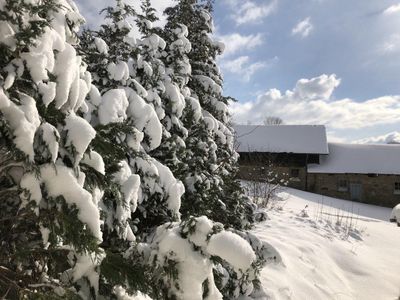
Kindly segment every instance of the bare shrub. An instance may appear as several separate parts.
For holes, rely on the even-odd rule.
[[[245,156],[245,167],[247,167],[248,172],[245,174],[241,174],[243,180],[243,184],[246,194],[253,199],[253,201],[259,208],[265,208],[278,200],[278,195],[288,184],[290,179],[289,174],[279,171],[278,165],[276,162],[276,157],[273,152],[260,152],[254,151],[249,147]],[[239,138],[252,133],[257,127],[256,127],[250,131],[239,136],[235,135],[234,140],[235,148],[237,152],[240,146]]]
[[[263,169],[262,175],[260,178],[260,174],[254,174],[254,178],[244,182],[244,187],[246,192],[248,196],[252,198],[254,202],[260,207],[265,208],[269,206],[274,204],[279,198],[278,194],[283,191],[288,184],[290,179],[287,173],[279,173],[276,169],[272,160],[269,160],[267,165],[261,169]]]

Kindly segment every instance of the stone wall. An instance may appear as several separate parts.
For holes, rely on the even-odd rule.
[[[400,175],[385,175],[373,174],[369,175],[363,174],[308,174],[308,190],[315,193],[338,198],[352,200],[352,196],[350,190],[350,183],[356,183],[361,185],[361,197],[359,201],[361,202],[383,206],[392,207],[400,203],[400,194],[395,194],[395,182],[400,182]],[[347,183],[347,189],[343,188],[339,189],[339,181],[344,179]]]
[[[343,199],[359,201],[366,203],[389,207],[393,207],[400,203],[400,190],[397,195],[395,192],[395,182],[398,182],[400,187],[400,175],[354,174],[319,174],[307,173],[307,168],[305,163],[309,159],[304,155],[286,154],[272,155],[268,153],[246,153],[241,155],[239,161],[240,167],[238,175],[240,179],[244,180],[259,181],[266,181],[268,173],[272,170],[277,176],[276,181],[283,179],[288,181],[288,186],[296,189],[305,190],[319,194]],[[350,184],[358,184],[361,189],[360,196],[358,200],[353,199],[350,187]],[[347,182],[347,188],[343,189],[339,189],[339,180],[343,180]],[[298,170],[297,176],[293,176],[293,170]]]
[[[276,166],[269,168],[268,166],[256,165],[251,165],[240,165],[239,174],[239,178],[243,180],[260,181],[266,181],[269,172],[272,170],[273,173],[277,175],[276,180],[277,182],[282,179],[288,182],[288,186],[294,188],[302,190],[306,190],[306,177],[307,175],[305,167],[296,167]],[[292,177],[291,175],[294,170],[298,170],[298,177]]]

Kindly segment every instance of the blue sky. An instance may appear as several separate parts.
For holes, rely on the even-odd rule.
[[[244,100],[250,100],[253,92],[270,88],[291,89],[299,78],[309,78],[324,74],[337,74],[343,81],[335,92],[335,96],[363,99],[381,96],[385,94],[398,94],[400,87],[400,61],[399,57],[400,39],[397,41],[399,49],[385,52],[383,48],[385,43],[390,43],[391,35],[400,34],[400,11],[391,15],[382,13],[391,5],[400,4],[400,1],[370,0],[261,0],[248,1],[219,0],[216,9],[215,22],[220,35],[228,35],[235,32],[244,36],[257,35],[261,41],[258,46],[242,51],[241,55],[251,56],[251,62],[265,62],[266,66],[254,74],[250,84],[239,77],[226,73],[226,90]],[[246,2],[255,4],[258,11],[264,6],[274,6],[268,12],[238,23],[234,12]],[[293,28],[302,21],[308,21],[310,30],[293,35]]]
[[[217,0],[215,10],[215,36],[226,43],[226,53],[218,60],[225,77],[225,93],[239,100],[232,108],[235,121],[239,123],[261,123],[264,117],[270,115],[280,116],[287,124],[326,124],[331,141],[352,141],[363,140],[384,141],[387,135],[399,136],[400,120],[400,1],[389,0]],[[83,15],[93,24],[99,20],[95,13],[103,3],[110,2],[103,0],[77,0]],[[164,8],[174,1],[168,0],[153,0],[156,8]]]

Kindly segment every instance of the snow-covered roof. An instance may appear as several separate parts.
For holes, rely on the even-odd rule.
[[[267,126],[263,125],[235,125],[234,128],[236,133],[238,144],[238,152],[262,152],[283,153],[316,154],[329,154],[328,149],[325,126],[319,125],[271,125]]]
[[[373,145],[329,143],[329,155],[321,157],[319,165],[309,165],[309,173],[338,173],[342,174],[346,173],[369,174],[400,174],[400,145]]]

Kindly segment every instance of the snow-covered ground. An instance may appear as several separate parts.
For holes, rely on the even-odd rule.
[[[331,198],[292,189],[288,189],[279,195],[284,199],[278,202],[274,209],[268,211],[269,220],[256,226],[253,232],[264,241],[275,247],[282,257],[282,263],[270,264],[262,271],[261,278],[263,286],[271,299],[285,299],[308,300],[331,299],[394,300],[400,298],[400,228],[393,223],[388,222],[391,213],[391,209]]]

